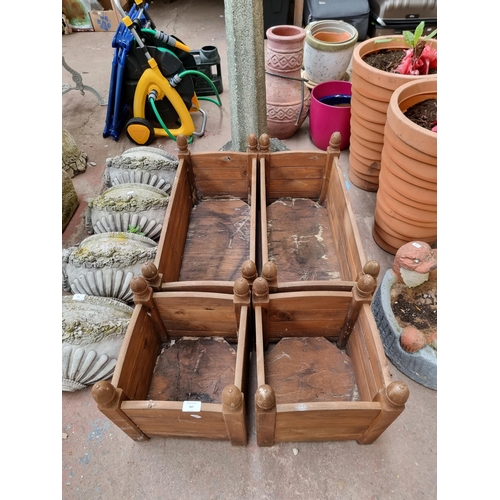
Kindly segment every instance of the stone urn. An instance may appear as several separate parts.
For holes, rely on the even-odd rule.
[[[62,250],[62,282],[63,290],[77,294],[83,294],[95,296],[108,297],[121,300],[125,302],[131,302],[133,298],[133,293],[130,288],[130,282],[133,277],[141,274],[141,266],[147,262],[154,261],[157,251],[157,243],[151,239],[136,234],[119,232],[97,234],[86,238],[79,245]]]
[[[437,133],[420,126],[405,116],[405,112],[413,106],[429,99],[437,99],[437,76],[428,76],[400,86],[393,94],[388,105],[385,129],[385,139],[381,159],[381,166],[374,218],[373,237],[377,244],[386,251],[393,254],[403,245],[414,240],[420,240],[432,245],[437,242]]]
[[[127,305],[114,299],[84,295],[62,296],[62,390],[72,392],[80,390],[92,385],[96,382],[110,378],[114,371],[123,340],[134,309]]]
[[[289,25],[280,25],[269,28],[266,33],[267,37],[267,43],[265,56],[266,82],[267,132],[271,138],[284,139],[291,137],[301,126],[308,114],[310,103],[310,91],[301,78],[301,70],[303,61],[305,30],[300,27]]]
[[[144,184],[134,183],[119,184],[108,189],[101,195],[94,199],[88,200],[85,216],[85,225],[89,234],[111,232],[135,232],[156,240],[160,237],[164,219],[170,196],[160,189]]]
[[[178,166],[178,159],[164,151],[160,149],[146,146],[139,146],[127,150],[120,155],[106,160],[106,167],[105,174],[106,186],[111,187],[120,184],[137,183],[146,184],[169,193],[172,187]]]
[[[363,60],[368,56],[376,52],[387,50],[408,50],[403,34],[389,37],[383,36],[371,38],[360,43],[354,49],[352,59],[351,87],[352,91],[351,104],[351,127],[349,167],[349,179],[356,186],[361,189],[374,192],[378,190],[382,151],[385,137],[384,130],[389,102],[394,91],[406,83],[427,77],[423,75],[407,75],[384,71],[373,67]],[[432,48],[437,49],[437,39],[426,41]]]

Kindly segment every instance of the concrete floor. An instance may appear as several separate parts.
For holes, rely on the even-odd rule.
[[[401,373],[389,362],[393,379],[405,381],[410,390],[410,398],[403,413],[373,445],[360,446],[355,442],[289,443],[277,444],[271,448],[259,448],[256,444],[253,419],[249,408],[249,445],[244,448],[233,447],[227,442],[169,438],[153,438],[147,443],[135,443],[99,412],[88,388],[75,393],[62,392],[62,497],[66,500],[131,499],[293,499],[385,499],[403,500],[432,499],[437,497],[437,392],[419,385]],[[77,244],[87,237],[82,219],[86,198],[97,196],[103,188],[103,173],[106,159],[135,146],[123,132],[118,141],[102,137],[107,107],[100,105],[94,94],[71,91],[62,96],[62,122],[88,157],[88,170],[72,179],[80,200],[80,206],[62,236],[62,248]],[[193,49],[214,44],[220,53],[224,89],[228,89],[223,0],[177,1],[169,3],[157,2],[151,4],[150,13],[158,29],[177,36]],[[111,44],[114,33],[72,33],[62,36],[62,53],[68,65],[82,75],[83,81],[107,98],[113,52]],[[373,241],[371,233],[376,195],[358,189],[348,182],[348,150],[341,154],[341,164],[367,259],[377,259],[381,265],[381,277],[392,264],[393,256],[380,249]],[[208,116],[205,136],[195,139],[191,146],[191,151],[211,151],[221,149],[231,138],[229,105],[229,92],[222,91],[222,109],[209,102],[201,102]],[[310,139],[307,120],[292,138],[282,141],[291,150],[317,150]],[[150,145],[174,154],[176,146],[172,140],[159,138]],[[62,68],[62,82],[74,86],[70,73]]]

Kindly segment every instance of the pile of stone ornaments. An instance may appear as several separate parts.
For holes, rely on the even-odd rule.
[[[86,200],[85,227],[89,236],[75,246],[63,249],[62,256],[62,391],[77,391],[112,376],[123,339],[133,312],[133,294],[130,288],[130,283],[133,277],[141,274],[142,265],[155,259],[163,222],[178,164],[177,159],[160,149],[148,147],[136,147],[128,150],[119,156],[107,159],[105,171],[105,191],[95,198]],[[86,171],[87,156],[78,147],[68,132],[63,128],[63,231],[76,210],[79,202],[71,178]]]

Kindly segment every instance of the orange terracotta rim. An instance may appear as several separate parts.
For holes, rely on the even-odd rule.
[[[351,133],[350,142],[351,150],[355,150],[361,156],[365,158],[374,158],[377,162],[381,163],[382,154],[381,149],[383,148],[373,149],[370,146],[373,144],[378,147],[377,143],[373,143],[370,141],[366,141],[362,139],[355,135],[353,137]]]
[[[379,194],[382,196],[389,207],[399,213],[405,218],[411,220],[415,218],[417,213],[419,220],[425,223],[432,223],[436,224],[437,218],[437,211],[429,211],[422,208],[409,205],[405,202],[391,196],[390,192],[386,189],[387,185],[379,185],[377,200],[378,201]]]
[[[359,115],[362,120],[366,120],[384,126],[386,122],[386,113],[382,113],[368,106],[359,100],[355,98],[353,92],[353,96],[351,99],[351,112],[354,110],[357,115]]]
[[[433,182],[427,181],[406,171],[399,163],[394,160],[387,148],[384,148],[381,157],[381,169],[387,169],[392,174],[410,185],[414,185],[420,188],[427,189],[431,191],[437,191],[437,183]]]
[[[409,174],[413,176],[417,176],[423,180],[437,185],[437,163],[429,164],[425,162],[417,160],[402,153],[392,146],[391,140],[384,141],[384,150],[400,168],[404,170]]]
[[[350,182],[357,187],[363,190],[371,192],[376,192],[378,189],[378,182],[370,182],[357,175],[352,169],[350,169],[348,175]]]
[[[387,127],[397,132],[397,138],[406,145],[422,153],[432,157],[437,157],[437,133],[428,130],[416,124],[404,115],[404,111],[400,107],[402,102],[408,102],[412,96],[418,96],[417,102],[421,102],[434,96],[437,96],[437,76],[426,76],[414,81],[406,83],[397,89],[391,98],[387,112]],[[403,152],[403,144],[400,148],[395,144],[392,145]]]
[[[430,228],[436,228],[437,224],[437,213],[427,212],[416,208],[412,211],[408,212],[409,216],[403,214],[399,204],[394,202],[385,192],[380,186],[377,194],[376,205],[379,205],[380,209],[392,217],[399,220],[400,222],[418,227],[423,229]],[[428,213],[434,216],[433,220],[424,220]]]
[[[401,235],[403,239],[410,238],[410,241],[417,240],[426,241],[430,239],[432,241],[437,238],[437,227],[431,228],[423,228],[409,223],[405,223],[393,217],[386,213],[377,205],[375,209],[374,217],[380,227],[386,231],[389,229],[389,231],[397,235]]]
[[[406,50],[408,48],[403,35],[390,36],[390,41],[377,42],[381,40],[387,39],[387,36],[382,36],[371,38],[359,43],[354,49],[352,59],[352,73],[360,76],[369,83],[394,91],[403,84],[425,77],[424,76],[404,75],[386,72],[372,67],[362,60],[366,55],[386,49],[402,49]],[[434,39],[429,41],[430,46],[437,49],[437,40]]]
[[[410,201],[420,204],[436,206],[437,204],[437,191],[431,191],[408,183],[393,174],[386,169],[381,169],[379,177],[379,183],[382,184],[388,183],[392,188]]]
[[[386,183],[385,179],[381,186],[386,192],[390,196],[397,201],[405,204],[411,207],[423,210],[430,212],[437,212],[437,204],[430,205],[414,201],[405,196],[402,195],[396,190],[387,182]],[[384,174],[385,173],[381,172],[379,177],[379,183],[380,185],[380,175],[384,179]]]
[[[367,127],[362,123],[358,119],[351,111],[351,120],[350,124],[351,130],[351,135],[355,135],[360,137],[361,139],[369,141],[374,144],[377,144],[381,153],[384,143],[384,135]]]
[[[390,96],[388,100],[380,101],[363,95],[362,90],[364,89],[358,89],[354,88],[352,95],[355,100],[359,100],[364,105],[381,113],[386,114],[389,103]]]
[[[364,175],[377,176],[377,178],[380,173],[380,161],[364,158],[359,156],[354,150],[350,149],[350,163],[352,166],[353,162],[351,160],[353,158],[355,166],[356,165],[360,167],[355,169],[358,170],[356,171],[366,174]]]

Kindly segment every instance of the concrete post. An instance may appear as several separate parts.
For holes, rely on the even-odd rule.
[[[258,137],[266,131],[266,123],[265,57],[264,34],[263,5],[262,0],[225,0],[225,15],[230,105],[231,133],[231,146],[227,145],[222,149],[244,152],[247,147],[247,139],[250,134],[254,134]]]

